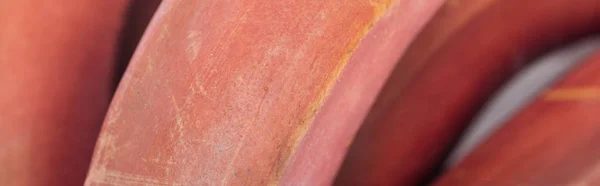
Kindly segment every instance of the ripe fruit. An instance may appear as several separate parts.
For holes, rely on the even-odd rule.
[[[201,185],[205,184],[258,185],[281,183],[314,185],[330,182],[352,134],[359,124],[392,66],[414,34],[442,1],[401,0],[394,3],[386,0],[364,1],[360,0],[306,1],[195,0],[191,1],[164,1],[137,50],[112,103],[101,133],[86,185],[113,184],[170,184]],[[388,19],[383,26],[374,23],[379,19]],[[296,172],[312,173],[303,177]],[[355,74],[369,75],[362,78],[353,76]],[[319,155],[308,153],[316,148]]]
[[[442,161],[444,156],[474,115],[496,89],[527,61],[548,50],[561,44],[598,31],[597,21],[600,17],[600,1],[588,0],[569,1],[553,0],[502,0],[491,5],[445,42],[425,63],[425,67],[412,78],[385,110],[375,110],[374,117],[368,117],[358,133],[340,173],[340,178],[351,178],[342,183],[397,185],[412,185],[423,181]],[[360,170],[355,172],[343,170]]]
[[[448,185],[487,185],[491,186],[510,185],[598,185],[600,181],[598,174],[598,166],[600,151],[596,146],[600,140],[600,128],[597,115],[600,108],[600,74],[600,51],[554,86],[541,94],[535,101],[482,144],[462,162],[454,168],[448,170],[435,185],[443,186]]]
[[[113,74],[115,50],[127,1],[81,0],[2,0],[0,7],[0,186],[58,186],[81,185],[87,172],[95,142],[114,87]]]

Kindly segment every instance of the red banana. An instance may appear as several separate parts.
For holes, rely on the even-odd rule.
[[[99,139],[86,185],[170,184],[195,185],[212,184],[239,185],[289,184],[322,185],[330,182],[350,140],[392,67],[411,38],[433,13],[442,1],[399,0],[395,2],[387,0],[270,1],[242,0],[225,1],[219,0],[194,0],[184,1],[166,0],[161,5],[142,40],[112,102]]]
[[[600,107],[600,51],[570,73],[566,77],[551,88],[543,92],[535,101],[482,144],[462,162],[454,168],[448,170],[435,184],[439,186],[450,186],[459,185],[463,186],[478,185],[498,186],[511,185],[596,185],[600,184],[599,164],[600,160],[600,149],[596,147],[600,141],[600,127],[598,115]]]
[[[397,94],[398,98],[388,101],[385,108],[373,110],[359,131],[339,174],[338,183],[342,185],[349,183],[367,185],[413,185],[424,182],[429,174],[440,164],[444,156],[474,115],[493,92],[527,61],[548,50],[561,44],[598,31],[600,16],[600,1],[588,0],[565,1],[559,0],[500,0],[491,5],[445,42],[427,61],[424,68],[410,79],[407,85]]]

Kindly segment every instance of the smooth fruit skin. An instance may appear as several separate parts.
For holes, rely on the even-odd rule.
[[[1,0],[0,4],[0,186],[66,186],[83,184],[99,130],[110,100],[114,87],[113,74],[115,50],[127,1],[111,0]]]
[[[122,31],[119,35],[119,42],[117,46],[117,52],[116,65],[114,69],[115,73],[114,79],[115,83],[115,90],[130,61],[133,54],[139,43],[142,36],[155,12],[162,0],[129,0],[126,12],[123,14],[124,18]]]
[[[540,94],[536,100],[482,144],[462,162],[455,167],[449,170],[433,185],[442,186],[450,186],[459,185],[463,186],[478,185],[500,186],[509,185],[596,185],[600,184],[600,176],[598,163],[600,162],[600,150],[597,146],[600,141],[600,127],[598,114],[600,107],[600,51],[593,56],[552,87]]]
[[[168,0],[162,3],[142,40],[112,102],[99,139],[86,185],[125,185],[148,184],[197,185],[260,185],[271,184],[294,185],[321,185],[331,181],[337,167],[328,163],[328,158],[341,159],[346,149],[336,144],[349,144],[351,135],[362,118],[348,120],[349,116],[365,114],[377,91],[409,40],[439,4],[419,1],[353,0],[316,1],[194,0],[180,1]],[[414,18],[410,16],[396,16],[404,11],[416,13],[422,20],[406,21],[405,25],[378,29],[378,35],[368,37],[382,37],[380,46],[371,41],[374,51],[359,49],[365,40],[361,41],[377,21],[389,11],[395,11],[393,24]],[[335,143],[317,144],[315,148],[336,147],[313,155],[302,149],[329,135]],[[355,57],[354,49],[364,52],[367,57],[378,53],[383,57],[379,60]],[[357,123],[333,132],[326,125],[331,123],[341,127],[346,120]],[[352,78],[348,72],[377,74],[367,78]],[[345,102],[354,103],[341,108],[326,105]],[[310,172],[314,176],[303,178],[293,172]],[[331,89],[338,85],[349,88],[343,91]],[[315,138],[301,142],[308,132]],[[311,165],[309,160],[315,160],[319,165]],[[322,113],[327,120],[317,119]],[[411,5],[412,9],[398,5]],[[364,62],[373,66],[358,64]],[[363,95],[366,100],[358,100]]]
[[[352,54],[343,72],[330,92],[309,130],[293,156],[281,182],[293,185],[331,185],[337,173],[354,135],[370,109],[383,85],[397,61],[403,54],[410,42],[439,7],[443,1],[421,1],[403,0],[394,2],[385,14],[375,24],[361,41],[360,45]]]
[[[400,92],[398,98],[391,100],[387,109],[381,110],[372,117],[368,117],[356,137],[342,168],[339,177],[346,178],[345,183],[392,185],[413,185],[419,183],[437,166],[441,164],[444,156],[466,126],[492,93],[510,77],[521,66],[530,59],[549,49],[576,38],[593,33],[598,30],[597,22],[600,18],[600,2],[591,0],[566,1],[556,0],[545,1],[535,0],[502,0],[495,3],[484,10],[444,43],[427,61],[424,68],[418,72]]]
[[[464,26],[471,18],[476,16],[480,11],[497,0],[452,0],[446,2],[436,13],[434,17],[428,21],[426,25],[414,39],[410,44],[393,70],[385,85],[379,94],[376,101],[368,113],[367,120],[379,117],[395,103],[399,97],[398,96],[410,81],[426,64],[428,58],[449,38],[458,30]],[[353,165],[359,162],[369,162],[374,160],[355,157],[349,157],[341,169],[336,178],[336,185],[369,184],[374,184],[383,179],[377,175],[373,175],[360,169],[353,168]],[[360,147],[354,145],[356,149],[350,152],[347,156],[355,156],[361,152]],[[410,183],[423,178],[412,177]],[[395,178],[397,175],[390,175]],[[368,128],[368,126],[363,126],[363,128]],[[350,134],[355,136],[355,133]]]
[[[526,106],[535,100],[539,93],[551,87],[556,81],[561,80],[564,75],[575,67],[581,64],[595,52],[600,49],[600,37],[593,34],[592,36],[579,39],[548,52],[537,58],[512,77],[510,81],[503,85],[485,105],[469,125],[468,129],[462,134],[459,141],[445,160],[444,165],[446,169],[457,164],[477,146],[505,124],[517,114]]]

